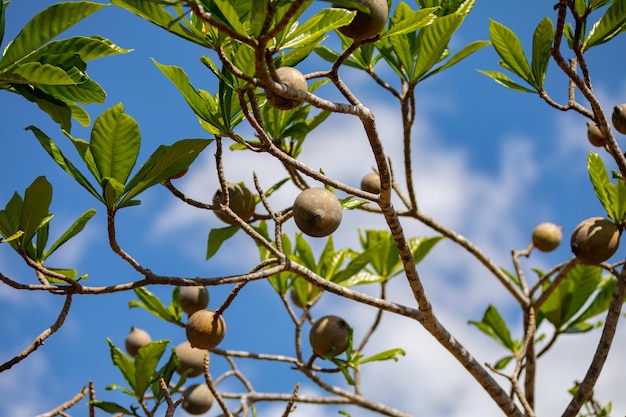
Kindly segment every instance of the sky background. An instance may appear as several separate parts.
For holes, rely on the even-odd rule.
[[[511,269],[510,251],[527,247],[533,226],[549,220],[563,226],[565,243],[552,254],[535,253],[523,263],[529,277],[534,267],[546,270],[571,256],[567,242],[574,227],[586,217],[606,215],[594,195],[586,170],[587,153],[597,150],[587,143],[585,119],[577,114],[558,112],[533,95],[509,91],[475,70],[499,70],[497,53],[489,46],[457,65],[418,86],[417,118],[413,135],[413,167],[418,199],[423,211],[475,242],[501,266]],[[66,401],[93,379],[99,399],[130,405],[128,397],[104,389],[111,383],[124,384],[121,375],[110,361],[106,337],[121,346],[131,325],[146,329],[154,339],[168,339],[174,346],[184,340],[184,330],[160,321],[143,310],[127,308],[133,293],[99,296],[76,296],[65,325],[29,358],[0,375],[0,416],[27,417],[43,413]],[[181,96],[151,61],[184,67],[195,87],[213,91],[217,82],[198,57],[209,52],[165,32],[122,9],[110,5],[61,35],[101,35],[134,52],[90,62],[87,72],[107,90],[106,104],[86,107],[93,118],[119,101],[139,124],[143,138],[139,164],[159,146],[185,138],[208,137]],[[49,259],[52,266],[73,267],[89,275],[88,285],[100,286],[132,281],[141,278],[107,248],[105,211],[90,195],[52,161],[25,127],[34,124],[55,139],[68,155],[77,157],[56,125],[33,104],[16,95],[0,92],[0,130],[4,147],[0,169],[0,204],[2,208],[16,190],[21,196],[36,177],[44,174],[53,186],[51,238],[56,238],[83,212],[93,207],[99,211],[83,232]],[[364,354],[400,347],[408,352],[399,362],[374,363],[363,370],[364,394],[415,415],[438,417],[499,415],[499,410],[456,361],[415,322],[386,313],[380,330]],[[259,260],[255,245],[241,236],[226,243],[216,258],[204,261],[208,230],[224,225],[211,213],[187,207],[159,186],[141,195],[142,204],[118,213],[118,238],[123,248],[149,269],[164,275],[211,277],[245,272]],[[494,304],[510,320],[515,339],[520,337],[521,325],[514,301],[481,265],[450,241],[442,241],[418,268],[441,322],[482,362],[495,362],[506,352],[467,322],[480,319],[487,305]],[[229,330],[221,348],[292,355],[291,323],[268,282],[248,284],[225,315]],[[356,186],[374,163],[359,121],[347,116],[333,116],[307,139],[301,160],[348,184]],[[597,330],[587,335],[562,337],[560,343],[539,361],[537,415],[558,415],[570,399],[567,389],[583,376],[600,334]],[[45,293],[20,292],[0,285],[0,362],[11,359],[55,320],[64,300]],[[489,18],[514,29],[528,51],[535,25],[546,15],[554,19],[553,2],[479,0],[450,45],[453,53],[471,41],[489,38]],[[347,69],[341,72],[349,86],[374,113],[385,148],[400,173],[402,147],[398,104],[366,75]],[[608,115],[614,105],[626,102],[625,36],[593,49],[587,55],[595,91]],[[626,398],[623,394],[626,330],[622,323],[595,393],[601,403],[613,402],[614,416],[626,415]],[[224,157],[227,179],[252,184],[252,168],[265,189],[286,175],[269,156],[230,153]],[[202,153],[187,175],[176,183],[188,196],[208,202],[217,187],[213,144]],[[300,378],[287,367],[237,361],[258,391],[291,391]],[[375,312],[326,293],[313,310],[313,315],[340,314],[354,327],[357,341],[373,321]],[[333,237],[336,248],[358,247],[358,228],[384,228],[381,219],[365,212],[344,212],[344,220]],[[28,2],[15,0],[7,7],[4,45],[16,36],[23,24],[53,1]],[[36,283],[35,276],[6,244],[0,247],[0,272],[21,282]],[[551,62],[546,87],[551,96],[563,103],[568,82]],[[410,305],[415,304],[401,276],[390,283],[390,299]],[[274,208],[290,206],[298,191],[287,185],[270,199]],[[338,406],[321,409],[300,405],[293,416],[337,416]],[[436,234],[413,220],[402,221],[408,236],[431,236]],[[298,67],[304,72],[327,68],[328,64],[313,56]],[[210,309],[220,305],[230,289],[211,287]],[[281,415],[284,405],[270,405],[261,415]],[[69,411],[72,416],[88,415],[84,401]],[[150,289],[169,303],[171,287]],[[89,131],[74,123],[73,136],[89,139]],[[217,357],[211,367],[217,375],[228,367]],[[393,73],[382,64],[376,68],[381,76],[394,80]],[[224,384],[225,390],[241,390],[236,384]],[[309,239],[317,251],[324,241]],[[372,413],[350,410],[354,416],[368,416]],[[286,230],[292,237],[295,229],[291,224]],[[217,406],[206,415],[220,414]],[[358,288],[374,294],[375,288]],[[614,259],[625,256],[621,248]]]

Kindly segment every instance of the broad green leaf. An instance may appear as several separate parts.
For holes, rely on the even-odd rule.
[[[340,8],[325,8],[318,13],[308,19],[285,39],[284,43],[279,45],[279,49],[295,48],[309,45],[311,43],[318,43],[323,39],[326,34],[332,30],[348,25],[351,21],[356,12]]]
[[[229,226],[223,228],[211,229],[208,237],[206,258],[204,259],[208,260],[214,256],[225,241],[233,236],[241,229],[237,226]]]
[[[483,332],[491,337],[500,344],[509,350],[513,352],[516,350],[516,343],[511,339],[510,331],[506,323],[494,305],[489,305],[484,314],[481,322],[471,321],[469,323],[477,326]]]
[[[586,50],[590,48],[607,42],[622,32],[623,32],[626,27],[626,0],[616,0],[608,8],[598,22],[592,26],[592,28],[589,32],[588,36],[583,43],[583,49]]]
[[[70,131],[71,129],[72,108],[66,103],[37,88],[31,88],[31,87],[18,84],[14,84],[12,88],[16,92],[31,102],[36,103],[39,108],[50,116],[52,120],[60,125],[63,130]]]
[[[175,348],[171,348],[171,353],[167,362],[156,372],[155,377],[151,384],[151,390],[153,395],[157,401],[162,401],[164,394],[161,388],[159,379],[162,378],[167,386],[171,386],[170,384],[172,377],[180,364],[180,361],[176,354]],[[184,384],[185,378],[180,378],[178,382],[174,387],[173,392],[177,392],[177,389]]]
[[[67,102],[75,102],[85,104],[103,104],[106,96],[106,94],[102,87],[96,82],[90,79],[84,74],[75,74],[77,77],[82,76],[81,82],[74,85],[39,85],[39,88],[44,92],[60,100]],[[73,68],[67,72],[70,73],[77,73],[77,69]]]
[[[434,12],[437,8],[427,8],[414,11],[410,11],[410,14],[406,15],[401,19],[393,22],[395,23],[386,31],[381,34],[381,39],[387,38],[393,36],[397,36],[412,33],[429,25],[436,19]]]
[[[105,38],[96,35],[91,37],[81,36],[76,36],[65,39],[58,40],[50,42],[24,58],[21,62],[38,61],[41,56],[48,55],[65,54],[69,53],[78,55],[84,61],[120,54],[125,54],[133,50],[121,48],[111,41]]]
[[[616,0],[591,0],[589,4],[589,6],[591,10],[595,10],[606,5],[615,1]]]
[[[78,182],[82,186],[90,192],[95,197],[100,201],[104,202],[103,198],[92,184],[87,179],[60,150],[54,141],[39,129],[34,126],[29,126],[25,129],[32,131],[35,136],[42,146],[58,165]]]
[[[14,67],[8,72],[0,73],[0,81],[13,83],[28,84],[37,86],[42,85],[73,85],[77,83],[61,68],[50,64],[42,64],[38,62],[28,62]]]
[[[104,200],[106,208],[111,211],[116,208],[124,191],[124,185],[118,181],[114,178],[108,177],[104,177],[102,181],[103,193]]]
[[[110,414],[121,413],[124,415],[129,415],[134,416],[136,414],[120,405],[116,403],[99,400],[94,400],[89,402],[89,404],[106,412]]]
[[[20,219],[23,203],[22,197],[15,191],[3,210],[0,210],[0,234],[5,238],[4,242],[10,242],[10,244],[14,249],[18,248],[17,242],[13,239],[14,236],[21,237],[25,233],[20,228]]]
[[[49,235],[49,226],[50,220],[54,217],[51,213],[43,220],[41,224],[36,233],[35,254],[32,258],[38,262],[43,262],[43,255],[48,241]]]
[[[8,45],[0,62],[0,69],[4,68],[43,45],[67,29],[88,16],[106,6],[105,4],[78,1],[74,2],[56,3],[40,12],[24,25],[21,31],[12,42]]]
[[[495,369],[499,370],[504,369],[509,362],[513,359],[513,356],[506,356],[496,362],[494,366]]]
[[[414,238],[408,240],[409,246],[413,255],[414,261],[417,264],[423,260],[426,256],[434,247],[438,243],[446,237],[443,236],[435,236],[431,237]]]
[[[44,176],[40,176],[26,189],[21,212],[19,227],[25,233],[22,237],[22,247],[31,240],[42,223],[47,216],[52,199],[52,186]]]
[[[420,82],[458,63],[472,54],[486,46],[492,43],[489,41],[475,41],[465,46],[465,47],[460,50],[442,65],[434,69],[421,77]]]
[[[596,291],[601,280],[601,267],[579,264],[574,268],[552,293],[540,308],[540,312],[559,330],[562,330],[566,324],[584,305],[592,294]]]
[[[309,244],[306,240],[301,233],[296,233],[296,246],[294,251],[297,256],[298,260],[306,267],[317,273],[319,272],[319,265],[316,263],[314,254]]]
[[[90,209],[85,212],[64,232],[62,236],[57,239],[45,252],[43,256],[44,259],[48,257],[61,246],[66,242],[75,236],[82,231],[86,224],[96,213],[96,209]]]
[[[406,352],[400,348],[396,348],[385,351],[379,353],[358,361],[358,365],[364,364],[369,362],[391,360],[397,361],[399,360],[398,356],[405,356]]]
[[[543,87],[548,66],[551,54],[552,44],[554,36],[554,26],[552,22],[549,18],[545,17],[540,22],[536,28],[533,36],[532,57],[531,65],[534,78],[536,81],[539,88]]]
[[[188,28],[184,27],[179,20],[180,16],[174,16],[167,12],[161,4],[152,0],[111,0],[112,4],[123,8],[168,31],[188,40],[203,46],[210,46],[205,38],[198,35]]]
[[[135,197],[147,189],[158,184],[189,167],[197,157],[212,141],[207,139],[184,139],[178,141],[171,145],[160,145],[141,167],[137,173],[126,183],[125,194],[119,205],[123,206],[129,202]]]
[[[10,236],[8,232],[7,235],[9,235],[1,239],[0,240],[1,243],[7,243],[16,240],[23,235],[23,232],[20,230],[11,235]],[[4,232],[1,231],[5,228],[3,228],[4,227],[0,225],[0,235],[1,233],[4,237]],[[0,224],[1,224],[2,223],[2,219],[0,218]],[[1,217],[2,212],[1,210],[0,213],[0,217]]]
[[[616,184],[611,183],[604,163],[598,154],[590,152],[588,156],[588,172],[597,198],[606,210],[608,215],[617,223],[621,223],[626,216],[626,185],[623,180],[618,179]]]
[[[228,26],[236,32],[241,35],[246,37],[247,33],[246,29],[240,20],[240,15],[233,5],[231,0],[213,0],[213,4],[219,9],[224,19]]]
[[[439,17],[433,21],[430,25],[422,29],[419,34],[417,40],[417,60],[414,72],[411,76],[412,80],[416,81],[430,70],[442,57],[452,36],[463,22],[464,16],[460,14],[452,14],[447,16]]]
[[[381,242],[381,244],[368,249],[362,252],[352,259],[345,268],[341,270],[329,279],[338,284],[344,286],[356,285],[358,283],[373,282],[380,281],[379,276],[383,276],[383,280],[388,279],[390,275],[377,270],[378,274],[375,278],[373,274],[362,275],[358,281],[352,280],[350,285],[348,285],[348,280],[354,277],[365,268],[366,265],[374,261],[377,255],[385,256],[386,252],[376,249],[385,247],[385,242]]]
[[[415,43],[415,39],[407,36],[396,36],[388,38],[391,51],[394,56],[397,60],[401,68],[400,73],[401,77],[410,77],[406,81],[412,82],[415,80],[411,77],[415,73],[414,69],[416,64],[415,54],[417,53],[414,48]],[[385,59],[391,64],[391,63],[387,56],[385,49],[380,49],[381,53]]]
[[[197,116],[208,123],[212,123],[212,113],[217,112],[217,109],[213,103],[207,102],[194,88],[191,84],[186,74],[182,68],[176,66],[162,65],[153,59],[154,63],[175,86],[183,96],[188,105],[189,105]]]
[[[141,302],[142,303],[138,303],[134,300],[128,303],[130,308],[137,307],[141,307],[162,320],[174,323],[178,322],[173,315],[160,299],[144,287],[140,287],[133,290]]]
[[[59,268],[47,266],[48,269],[56,273],[60,274],[73,281],[77,281],[77,271],[73,269]],[[66,284],[66,281],[58,279],[51,277],[47,277],[48,281],[55,284]],[[86,277],[80,276],[81,279]]]
[[[108,337],[107,339],[110,349],[110,353],[113,364],[120,370],[124,378],[128,383],[133,391],[135,391],[136,384],[135,375],[135,366],[133,360],[126,355],[121,349],[117,348],[111,340]]]
[[[491,71],[477,70],[481,73],[490,77],[497,83],[510,89],[517,91],[531,93],[536,93],[536,91],[523,86],[517,83],[512,80],[505,74],[501,72],[497,71]]]
[[[141,137],[137,122],[130,116],[124,112],[124,106],[120,103],[103,112],[96,120],[92,130],[89,148],[93,156],[96,166],[101,177],[111,177],[121,184],[125,184],[136,162],[140,147]]]
[[[153,380],[155,376],[157,365],[166,349],[169,341],[165,340],[160,340],[158,341],[153,341],[146,345],[138,349],[134,364],[135,366],[135,379],[136,383],[135,388],[135,392],[139,398],[143,396]]]
[[[505,26],[493,20],[490,20],[490,37],[493,45],[496,51],[507,67],[521,78],[534,87],[538,87],[535,81],[530,67],[521,44],[515,33]]]
[[[314,52],[318,54],[321,58],[329,62],[334,63],[338,59],[340,55],[338,53],[323,45],[316,45]],[[344,66],[360,69],[366,69],[368,68],[363,66],[354,60],[350,58],[344,62]]]
[[[599,291],[591,302],[584,311],[569,324],[570,327],[575,326],[579,326],[587,320],[597,316],[598,315],[603,313],[608,310],[616,284],[616,280],[611,278],[603,281],[598,285]]]

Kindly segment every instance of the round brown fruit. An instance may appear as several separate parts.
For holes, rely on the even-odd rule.
[[[561,242],[562,238],[562,227],[554,224],[546,222],[547,223],[542,223],[535,227],[532,234],[532,242],[534,247],[543,252],[550,252],[557,248]]]
[[[287,85],[289,87],[306,92],[308,89],[307,82],[303,74],[297,69],[290,67],[281,67],[276,70],[280,83]],[[267,100],[273,107],[282,110],[290,110],[296,108],[300,103],[300,101],[284,97],[266,88],[265,92]]]
[[[181,375],[187,371],[188,372],[187,377],[194,377],[200,375],[204,372],[204,356],[209,353],[205,350],[192,347],[188,341],[185,341],[176,346],[175,350],[180,362],[179,366],[177,367],[176,372]]]
[[[362,178],[361,185],[361,190],[375,194],[379,194],[381,188],[380,181],[380,177],[378,173],[373,172],[367,174]]]
[[[311,346],[315,354],[322,357],[326,356],[335,357],[342,353],[347,349],[349,341],[350,327],[347,322],[340,317],[333,315],[329,315],[319,318],[313,325],[309,334],[309,338]]]
[[[589,141],[593,146],[600,147],[604,147],[606,143],[606,139],[604,135],[597,125],[597,124],[591,122],[587,122],[587,136]]]
[[[615,129],[622,134],[626,134],[626,103],[619,105],[614,107],[612,115],[612,122]]]
[[[304,233],[313,237],[324,237],[333,233],[340,225],[342,218],[342,207],[341,203],[334,193],[324,188],[308,188],[300,193],[294,201],[293,210],[293,214],[294,220],[298,228]]]
[[[571,237],[571,249],[575,256],[584,264],[598,264],[607,260],[614,255],[619,246],[620,232],[617,226],[611,220],[601,217],[594,217],[582,221],[574,230]]]
[[[367,13],[360,11],[357,12],[351,23],[346,26],[339,28],[339,32],[346,36],[355,40],[363,40],[371,38],[378,34],[382,30],[385,25],[389,13],[387,0],[355,0],[355,2],[368,7],[371,12]],[[332,5],[335,7],[341,7],[337,5]],[[349,8],[347,10],[356,10]]]
[[[205,309],[208,305],[209,301],[209,293],[206,287],[200,286],[181,287],[178,298],[179,304],[182,310],[189,315],[190,315],[199,310]]]
[[[229,208],[236,214],[245,221],[249,220],[254,213],[256,202],[254,196],[250,190],[240,183],[228,183],[227,187],[229,198]],[[213,205],[225,204],[222,191],[220,187],[216,192],[213,198]],[[214,213],[218,218],[228,224],[233,225],[236,223],[225,214],[216,210]]]
[[[206,384],[194,384],[185,389],[182,395],[183,398],[182,407],[186,412],[192,415],[200,415],[209,411],[214,401],[213,395]]]
[[[136,327],[132,326],[130,331],[127,335],[125,339],[125,348],[128,354],[132,357],[136,356],[140,348],[148,344],[152,341],[150,335],[146,331]]]
[[[198,310],[189,317],[186,326],[186,336],[191,346],[200,349],[210,350],[218,345],[224,338],[226,330],[226,325],[222,315],[216,316],[215,312],[211,310]]]
[[[178,179],[182,177],[188,172],[189,168],[185,168],[185,169],[170,177],[169,180],[171,180]]]

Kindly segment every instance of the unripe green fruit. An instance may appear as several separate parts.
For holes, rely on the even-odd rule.
[[[601,217],[594,217],[585,220],[578,225],[573,232],[571,238],[571,249],[575,256],[584,264],[598,264],[607,260],[614,255],[619,246],[620,232],[617,226],[611,220]]]
[[[313,237],[324,237],[333,233],[340,225],[342,218],[342,205],[338,198],[330,191],[324,188],[308,188],[300,193],[294,201],[293,210],[293,214],[294,220],[298,228],[304,233]]]
[[[322,357],[327,356],[335,357],[342,353],[347,349],[349,341],[350,328],[347,322],[340,317],[332,315],[328,315],[318,319],[313,325],[309,334],[309,340],[314,353]]]
[[[209,302],[209,293],[205,286],[195,286],[193,287],[181,287],[178,298],[179,304],[182,310],[189,315],[191,315],[195,312],[206,308]]]
[[[194,377],[200,375],[204,372],[204,356],[209,353],[207,350],[199,349],[192,347],[188,341],[185,341],[176,346],[175,350],[180,362],[180,363],[176,370],[177,374],[182,374],[189,370],[187,377]]]
[[[152,341],[150,335],[146,331],[136,327],[132,326],[130,331],[127,335],[125,339],[125,348],[128,354],[132,357],[136,356],[140,348],[148,344]]]
[[[248,221],[254,213],[255,206],[256,204],[254,196],[251,191],[242,184],[238,183],[228,183],[227,188],[229,197],[229,201],[228,205],[230,209],[245,221]],[[213,198],[213,205],[224,204],[225,199],[223,197],[222,191],[220,187],[216,192]],[[226,215],[218,211],[214,211],[215,215],[221,220],[228,224],[233,225],[236,223]]]
[[[602,132],[596,124],[591,122],[587,122],[587,136],[589,141],[593,146],[600,147],[604,147],[606,143],[606,138]]]
[[[380,177],[378,173],[373,172],[367,174],[362,178],[361,185],[361,190],[375,194],[379,194],[381,189]]]
[[[626,134],[626,103],[619,105],[614,107],[612,115],[612,122],[615,129],[622,134]]]
[[[189,317],[186,326],[186,336],[191,346],[200,349],[210,350],[218,345],[224,338],[226,330],[226,325],[222,316],[216,316],[215,312],[210,310],[198,310]]]
[[[276,70],[276,72],[280,81],[279,82],[297,90],[307,91],[308,89],[307,82],[303,74],[298,70],[291,67],[281,67]],[[268,102],[274,107],[281,110],[290,110],[296,108],[300,103],[300,101],[281,96],[266,88],[265,93]]]
[[[214,401],[213,395],[206,384],[195,384],[188,387],[182,394],[183,398],[182,407],[186,412],[192,415],[200,415],[209,411]]]
[[[533,246],[539,250],[545,252],[550,252],[557,248],[561,242],[562,238],[562,227],[551,223],[541,223],[533,229],[532,238]]]
[[[377,35],[384,28],[388,15],[388,7],[387,0],[354,0],[358,3],[369,7],[370,14],[358,10],[352,22],[346,26],[339,28],[339,32],[346,36],[355,40],[363,40],[371,38]],[[332,7],[342,7],[334,5]],[[356,9],[347,9],[351,11]]]

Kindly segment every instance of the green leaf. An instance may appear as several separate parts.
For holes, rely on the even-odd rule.
[[[55,4],[40,12],[24,25],[21,31],[12,42],[8,45],[0,62],[0,69],[4,68],[38,48],[81,20],[104,7],[104,4],[76,1],[78,2],[68,2]]]
[[[42,223],[47,216],[52,199],[52,186],[44,176],[40,176],[26,189],[20,216],[19,228],[24,232],[21,243],[22,247],[25,247],[26,243],[30,241],[35,234]]]
[[[399,360],[398,356],[405,356],[406,352],[400,348],[394,348],[374,355],[364,359],[359,360],[358,363],[360,365],[370,362],[378,361],[393,360],[397,362]]]
[[[600,289],[592,301],[583,312],[569,323],[566,332],[572,333],[569,328],[574,328],[581,329],[581,325],[586,323],[587,320],[605,312],[608,310],[616,284],[616,280],[611,278],[606,280],[601,281],[596,287]]]
[[[52,244],[49,249],[46,250],[43,256],[43,260],[44,259],[51,255],[55,251],[66,242],[75,236],[83,230],[86,224],[96,213],[96,209],[90,209],[83,213],[63,234],[63,235]]]
[[[552,44],[555,30],[552,21],[546,17],[540,21],[540,22],[536,28],[533,36],[532,57],[531,65],[534,78],[536,81],[538,89],[539,88],[543,87],[551,54]]]
[[[127,179],[135,164],[140,149],[141,137],[137,122],[130,116],[124,113],[124,106],[120,103],[103,112],[96,120],[92,130],[89,148],[93,156],[96,166],[101,177],[111,177],[121,184],[125,184]]]
[[[5,31],[5,10],[7,6],[9,3],[8,1],[0,0],[0,46],[2,43]]]
[[[423,260],[429,252],[433,249],[436,244],[445,238],[444,236],[435,236],[431,237],[414,238],[408,240],[409,246],[413,255],[414,261],[417,264]]]
[[[119,205],[123,206],[145,190],[155,185],[160,183],[185,169],[189,167],[197,157],[213,140],[203,139],[184,139],[176,142],[171,145],[160,145],[153,153],[134,176],[127,183],[125,189],[125,194]]]
[[[120,405],[116,403],[99,400],[94,400],[89,402],[89,404],[106,412],[110,414],[121,413],[124,415],[128,415],[135,416],[136,414]]]
[[[626,27],[626,0],[615,0],[600,19],[594,24],[589,32],[588,36],[583,43],[582,49],[586,50],[590,48],[607,42],[622,32],[623,32]]]
[[[162,28],[183,38],[203,46],[210,46],[204,36],[201,36],[190,29],[185,27],[181,24],[179,16],[174,16],[167,12],[161,3],[150,0],[112,0],[111,3],[127,10]]]
[[[161,300],[144,287],[140,287],[133,290],[141,302],[140,304],[133,300],[129,304],[129,308],[140,307],[159,318],[165,321],[173,323],[178,323],[177,319],[161,301]]]
[[[109,177],[105,177],[102,181],[103,193],[104,201],[106,206],[108,210],[114,210],[117,206],[124,191],[124,185],[115,179]]]
[[[240,19],[240,15],[233,5],[231,0],[213,0],[212,2],[220,11],[225,22],[232,29],[236,32],[243,36],[246,36],[247,31],[243,24],[241,23]]]
[[[481,322],[471,321],[469,323],[477,326],[482,331],[510,351],[514,352],[516,348],[516,343],[512,340],[508,326],[494,305],[489,305],[484,314]]]
[[[590,152],[588,156],[588,171],[596,196],[607,212],[608,216],[618,224],[622,223],[626,217],[626,185],[622,179],[618,179],[616,184],[611,183],[604,163],[598,154]]]
[[[135,392],[138,397],[142,397],[154,379],[158,363],[166,349],[169,341],[165,340],[161,340],[159,341],[153,341],[146,345],[139,348],[135,360],[135,382],[136,380]]]
[[[0,210],[0,234],[5,237],[5,242],[9,242],[12,247],[17,250],[19,246],[17,241],[13,240],[15,236],[20,237],[25,233],[20,228],[20,218],[22,209],[23,201],[22,197],[16,192],[14,192],[13,196],[6,205],[4,210]]]
[[[491,19],[490,22],[490,37],[495,50],[502,59],[506,67],[535,88],[537,88],[537,84],[534,79],[533,74],[529,65],[521,44],[515,33],[505,26]]]
[[[410,10],[400,19],[394,21],[391,27],[381,35],[381,39],[387,38],[393,36],[398,36],[412,33],[429,25],[437,18],[434,12],[437,8],[425,8],[416,11]]]
[[[597,266],[579,264],[571,270],[565,278],[559,285],[550,295],[541,307],[540,312],[560,331],[566,327],[566,323],[583,307],[590,297],[597,289],[601,281],[601,267]]]
[[[504,369],[509,362],[515,357],[511,356],[506,356],[501,359],[497,361],[494,365],[494,369],[500,370]]]
[[[28,62],[14,67],[8,72],[0,73],[0,81],[14,83],[36,85],[75,85],[76,83],[68,74],[65,70],[57,66],[49,64],[42,64],[38,62]]]
[[[198,117],[211,125],[213,121],[212,113],[216,113],[218,110],[216,104],[207,101],[191,84],[187,75],[183,69],[176,66],[164,65],[159,63],[153,59],[154,63],[161,71],[174,85],[183,96],[187,103]]]
[[[324,8],[323,10],[307,19],[304,23],[286,37],[285,41],[279,47],[279,49],[296,48],[305,46],[314,43],[319,43],[329,31],[348,25],[351,21],[356,12],[347,10],[342,8]]]
[[[417,60],[414,72],[411,76],[412,80],[416,81],[430,70],[442,57],[452,36],[460,26],[464,20],[464,16],[460,14],[452,14],[447,16],[439,17],[433,21],[430,25],[422,29],[419,34],[417,40]]]
[[[511,80],[508,76],[501,72],[497,71],[491,71],[477,70],[481,73],[488,76],[501,85],[513,90],[523,92],[532,93],[536,93],[536,91],[523,86]]]
[[[157,401],[161,401],[164,395],[160,385],[159,379],[162,378],[167,386],[171,386],[170,384],[172,377],[180,364],[180,360],[176,354],[176,349],[172,347],[170,357],[163,367],[156,372],[155,377],[151,385],[151,391]],[[180,378],[178,382],[172,391],[175,392],[184,382],[184,378]]]
[[[124,54],[133,51],[119,47],[114,43],[107,39],[97,35],[95,36],[76,36],[64,39],[53,41],[45,45],[23,59],[22,62],[29,61],[38,61],[41,56],[48,55],[67,54],[78,55],[82,61],[88,61],[94,59],[120,54]]]
[[[41,145],[59,166],[77,181],[82,186],[101,202],[104,202],[103,198],[92,184],[87,179],[60,150],[54,141],[39,129],[34,126],[28,126],[25,130],[31,130]]]
[[[108,338],[106,339],[110,348],[110,353],[113,364],[115,366],[120,370],[124,378],[128,383],[133,391],[135,391],[136,384],[135,375],[135,366],[133,360],[126,355],[121,349],[117,348],[111,340]]]
[[[420,76],[420,81],[422,81],[460,62],[472,54],[486,46],[492,43],[489,41],[475,41],[465,46],[465,47],[460,50],[442,65],[434,69],[421,77]]]
[[[208,260],[215,255],[223,243],[230,238],[241,229],[237,226],[229,226],[223,228],[211,229],[208,237],[206,258],[204,259]]]

